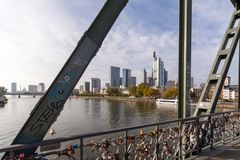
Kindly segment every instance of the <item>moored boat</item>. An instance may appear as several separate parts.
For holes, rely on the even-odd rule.
[[[178,99],[157,99],[156,102],[157,104],[161,104],[172,105],[170,104],[174,105],[177,105],[178,103]]]

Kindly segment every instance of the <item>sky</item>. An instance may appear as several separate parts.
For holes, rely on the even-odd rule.
[[[6,86],[10,91],[10,86],[11,82],[17,82],[18,87],[26,87],[30,84],[37,84],[43,81],[48,87],[54,79],[74,49],[78,41],[91,24],[94,19],[104,4],[106,0],[0,0],[0,86]],[[178,64],[178,0],[130,0],[119,17],[104,41],[102,46],[97,54],[91,62],[77,85],[77,89],[84,81],[90,81],[91,77],[101,78],[102,86],[109,81],[109,70],[110,66],[118,66],[122,68],[128,68],[132,70],[132,75],[139,79],[145,67],[149,76],[152,66],[152,55],[153,51],[157,51],[157,56],[161,58],[164,62],[165,67],[171,80],[177,80]],[[193,0],[192,45],[192,73],[196,86],[206,81],[212,65],[233,11],[233,7],[230,1],[208,0]],[[232,78],[232,83],[236,84],[237,80],[238,66],[238,55],[235,54],[229,73]]]

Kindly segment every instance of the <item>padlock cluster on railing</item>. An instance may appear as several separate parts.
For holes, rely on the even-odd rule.
[[[59,150],[44,152],[28,156],[20,154],[12,158],[6,158],[3,160],[21,160],[54,159],[62,158],[61,156],[71,159],[86,159],[107,160],[126,159],[124,158],[133,159],[173,159],[179,157],[179,154],[184,155],[191,153],[198,153],[207,148],[213,148],[215,144],[223,143],[234,139],[240,135],[240,110],[238,111],[220,113],[209,116],[196,117],[185,119],[167,122],[145,126],[123,129],[101,133],[96,133],[94,135],[81,135],[77,137],[75,136],[71,138],[64,138],[55,140],[54,143],[60,143],[68,141],[80,140],[80,143],[71,145],[63,149]],[[124,133],[124,135],[117,137],[115,133]],[[104,139],[100,140],[99,136],[104,136]],[[49,142],[49,141],[42,143],[45,144],[49,144]],[[15,149],[25,149],[19,147]],[[162,125],[168,127],[159,127]],[[50,141],[50,144],[53,144],[53,141]]]
[[[74,156],[76,152],[75,150],[79,148],[80,148],[79,144],[74,144],[69,146],[68,147],[58,151],[54,152],[51,154],[45,154],[39,153],[41,154],[36,153],[34,154],[29,156],[25,156],[25,154],[23,153],[19,154],[16,156],[12,158],[8,157],[7,157],[3,160],[38,160],[43,159],[47,160],[48,158],[46,157],[51,156],[55,156],[50,158],[53,160],[58,157],[64,156],[68,156],[70,158],[75,159]]]
[[[127,154],[134,157],[136,159],[138,159],[142,157],[154,157],[155,153],[159,152],[158,156],[165,157],[170,157],[174,155],[175,155],[177,148],[177,142],[176,140],[179,127],[174,127],[176,128],[170,128],[150,130],[149,132],[145,132],[141,129],[137,135],[129,135],[126,137],[122,137],[114,139],[110,138],[109,140],[105,139],[102,140],[102,142],[98,142],[92,141],[84,146],[86,147],[90,147],[91,148],[87,157],[88,158],[95,158],[100,157],[103,159],[112,159],[123,158]],[[160,154],[160,150],[162,150],[161,152]],[[158,148],[155,147],[158,146]]]

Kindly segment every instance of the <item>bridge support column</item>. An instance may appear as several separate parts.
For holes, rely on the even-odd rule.
[[[178,118],[190,117],[190,101],[191,71],[191,42],[192,22],[192,0],[179,0],[179,52],[178,79]]]

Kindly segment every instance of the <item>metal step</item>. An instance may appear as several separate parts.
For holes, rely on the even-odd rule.
[[[233,27],[235,28],[230,28],[232,29],[227,30],[227,34],[232,34],[236,33],[239,29],[239,27]]]
[[[231,50],[232,49],[223,49],[225,50],[220,50],[218,53],[219,56],[227,56],[227,54],[229,54]]]
[[[219,74],[212,74],[209,76],[209,80],[217,80],[222,76]]]

